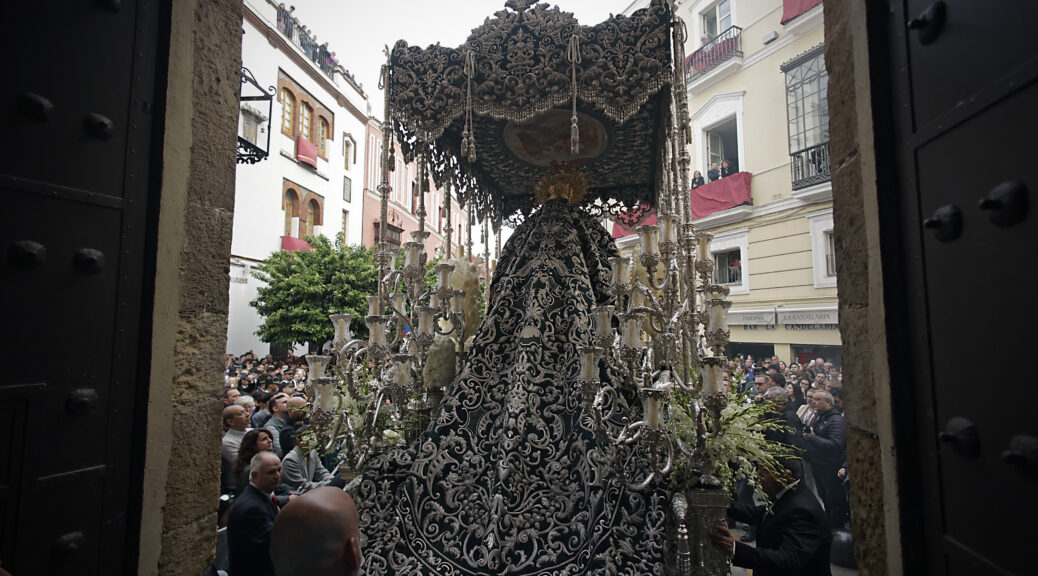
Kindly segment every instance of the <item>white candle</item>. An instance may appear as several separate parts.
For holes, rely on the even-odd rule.
[[[369,305],[368,316],[376,316],[381,315],[381,304],[379,296],[375,295],[370,295],[366,297]]]
[[[728,303],[720,300],[713,300],[709,306],[708,324],[707,331],[722,330],[727,330],[726,312]]]
[[[629,311],[632,311],[636,308],[643,307],[645,304],[645,297],[641,290],[636,288],[632,290],[630,295],[629,306]]]
[[[464,293],[455,293],[451,298],[451,308],[454,313],[461,313],[463,310],[465,295]]]
[[[450,287],[450,279],[454,266],[452,265],[443,263],[436,266],[436,270],[438,277],[438,281],[437,285],[440,287]]]
[[[596,380],[598,375],[598,369],[596,355],[595,351],[592,349],[585,349],[582,354],[581,358],[582,372],[582,379],[586,381]]]
[[[612,331],[611,322],[613,306],[598,306],[593,309],[592,317],[595,327],[596,335],[600,337],[608,337]]]
[[[382,322],[375,322],[370,326],[369,341],[370,346],[386,346],[386,336]]]
[[[714,395],[720,392],[721,380],[721,365],[709,363],[703,366],[703,375],[702,394],[705,396]]]
[[[426,335],[432,335],[434,330],[434,317],[433,308],[421,306],[422,307],[416,307],[418,310],[418,333]]]
[[[422,245],[414,242],[409,242],[405,244],[405,266],[420,266],[420,258]]]
[[[654,255],[658,254],[658,229],[656,225],[642,225],[636,229],[640,239],[642,252],[647,254]]]
[[[649,427],[654,429],[659,427],[659,401],[655,398],[651,396],[646,396],[643,401],[644,416],[646,423]]]
[[[625,257],[619,256],[617,257],[611,257],[610,262],[612,269],[612,278],[614,286],[616,285],[629,283],[629,260]]]
[[[318,410],[329,412],[333,411],[335,407],[335,379],[323,378],[317,381],[314,385],[314,407]]]
[[[638,320],[635,318],[630,318],[626,320],[624,331],[624,342],[628,347],[641,349],[643,343],[641,337],[641,332]]]
[[[660,216],[661,232],[661,242],[676,242],[677,238],[677,217],[672,214]]]
[[[697,256],[699,260],[704,261],[710,260],[711,258],[709,247],[710,240],[712,236],[705,233],[697,234]]]
[[[441,300],[439,294],[433,293],[430,297],[430,307],[437,309],[441,308]]]

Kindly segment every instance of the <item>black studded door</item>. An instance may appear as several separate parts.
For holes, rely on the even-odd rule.
[[[148,347],[154,252],[148,212],[157,206],[156,154],[163,90],[156,93],[161,29],[159,8],[152,2],[86,0],[78,2],[32,1],[8,3],[4,9],[4,80],[0,85],[0,297],[2,304],[0,375],[0,566],[15,574],[119,574],[136,572],[147,369],[140,359]]]
[[[879,165],[884,268],[890,348],[905,573],[968,576],[1036,574],[1030,545],[1038,540],[1038,425],[1034,392],[1038,313],[1035,301],[1035,251],[1038,246],[1038,164],[1035,160],[1038,125],[1038,61],[1032,30],[1038,19],[1038,4],[1028,0],[989,2],[906,0],[874,5],[870,37]]]

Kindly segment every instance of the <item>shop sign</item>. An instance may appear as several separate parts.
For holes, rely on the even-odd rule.
[[[776,323],[776,313],[775,308],[768,308],[764,309],[746,309],[742,310],[736,309],[730,309],[728,313],[728,325],[754,326],[766,326],[773,327]]]
[[[787,326],[838,325],[838,311],[836,307],[821,307],[817,308],[778,308],[777,313],[779,323]]]

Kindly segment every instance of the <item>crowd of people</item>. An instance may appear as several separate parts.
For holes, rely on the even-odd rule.
[[[228,567],[231,574],[273,574],[277,559],[270,554],[277,533],[275,519],[281,509],[315,508],[320,510],[343,509],[348,516],[351,510],[354,519],[346,528],[357,532],[356,511],[351,500],[347,503],[340,498],[321,491],[325,495],[306,500],[301,498],[323,487],[336,488],[332,491],[344,494],[345,480],[318,455],[310,428],[304,386],[307,375],[306,363],[302,358],[292,356],[278,363],[269,356],[258,358],[250,352],[239,357],[227,356],[222,415],[223,430],[221,468],[221,526],[227,526]],[[355,559],[359,567],[359,548],[356,555],[344,549],[329,557],[341,559],[348,568]],[[295,539],[301,527],[282,531],[285,539]],[[325,572],[290,571],[278,568],[277,574],[320,574]],[[301,523],[300,517],[292,513],[286,523]]]
[[[330,51],[328,42],[319,42],[315,33],[308,26],[301,24],[295,14],[295,6],[287,6],[283,3],[278,5],[277,17],[277,27],[291,41],[301,48],[305,55],[319,66],[325,73],[330,75],[337,70],[356,84],[356,79],[339,62],[334,51]]]
[[[299,514],[278,514],[283,509],[334,510],[357,517],[353,503],[336,496],[346,484],[336,468],[319,456],[309,425],[305,390],[307,367],[303,358],[292,356],[277,362],[269,355],[260,359],[250,352],[238,357],[227,355],[222,417],[223,427],[221,481],[221,525],[227,525],[227,547],[231,574],[273,574],[278,555],[269,553],[277,532],[275,518],[291,518],[284,523],[298,523],[297,529],[281,531],[295,539],[306,523]],[[797,486],[789,498],[804,515],[812,511],[801,492],[815,499],[822,528],[800,537],[817,539],[817,551],[827,559],[831,531],[848,529],[849,511],[842,371],[820,357],[805,364],[787,364],[774,356],[757,361],[750,357],[734,359],[722,376],[726,384],[752,401],[770,401],[775,417],[785,423],[784,429],[769,432],[767,438],[793,446],[803,457],[795,463],[788,463],[788,479],[762,473],[766,490],[771,487],[777,500],[785,495],[790,484]],[[731,544],[735,537],[724,527],[712,536],[719,546],[727,546],[749,566],[768,566],[767,550],[773,540],[778,547],[784,542],[769,530],[758,531],[763,512],[747,486],[741,486],[730,511],[732,517],[746,523],[739,547]],[[327,556],[350,566],[359,559],[359,551],[340,549]],[[757,550],[743,549],[742,542],[757,541]],[[357,530],[355,520],[342,530]],[[317,498],[301,500],[310,493],[323,495]]]
[[[737,170],[734,164],[728,160],[724,159],[720,162],[712,162],[710,168],[707,172],[707,179],[705,179],[700,171],[694,171],[691,181],[691,186],[693,189],[706,184],[708,182],[713,182],[734,174]]]

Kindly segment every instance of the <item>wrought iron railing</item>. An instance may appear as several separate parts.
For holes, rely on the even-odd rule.
[[[340,65],[328,50],[328,43],[319,44],[313,38],[287,9],[278,8],[277,19],[277,27],[282,34],[301,49],[306,56],[311,60],[327,75],[331,78],[337,70],[359,89],[359,85],[353,75]]]
[[[696,51],[686,61],[686,76],[691,79],[711,71],[719,65],[735,57],[741,57],[743,54],[741,40],[742,29],[737,26],[731,26]]]
[[[796,190],[829,181],[830,177],[830,166],[829,143],[825,142],[790,154],[790,161],[792,180],[792,189]]]

